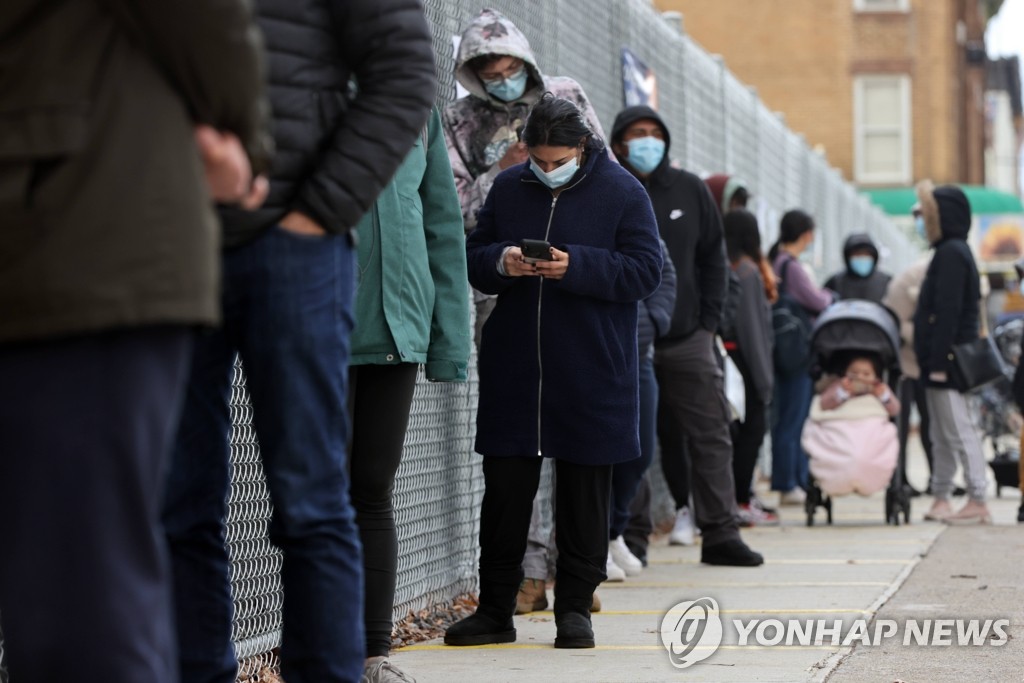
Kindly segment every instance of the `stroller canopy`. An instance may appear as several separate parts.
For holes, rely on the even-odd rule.
[[[812,330],[811,346],[822,368],[829,368],[836,353],[857,352],[874,353],[880,356],[885,368],[899,371],[900,336],[897,320],[893,313],[886,308],[873,302],[860,300],[848,300],[835,303],[819,316]]]

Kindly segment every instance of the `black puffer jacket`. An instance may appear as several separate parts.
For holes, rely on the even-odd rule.
[[[223,208],[225,246],[234,246],[253,239],[294,209],[308,215],[331,234],[352,230],[399,166],[426,122],[434,96],[436,82],[430,31],[419,0],[256,0],[256,15],[267,46],[276,153],[270,174],[271,188],[268,201],[255,213]],[[353,98],[346,97],[351,77],[358,83],[358,94]]]
[[[825,283],[824,287],[837,293],[842,300],[859,299],[880,303],[885,297],[892,275],[878,269],[879,253],[877,246],[869,235],[864,233],[858,233],[848,236],[844,246],[844,259],[846,266],[845,270],[835,274]],[[875,266],[871,273],[865,277],[854,272],[850,264],[851,255],[856,251],[869,251],[874,258]]]

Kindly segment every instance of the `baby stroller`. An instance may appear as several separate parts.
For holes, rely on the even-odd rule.
[[[994,456],[989,463],[996,481],[996,496],[1000,496],[1002,487],[1018,488],[1019,482],[1020,434],[1022,419],[1013,397],[1011,381],[1009,377],[984,387],[976,396],[980,427],[985,438],[990,442]],[[1024,335],[1024,320],[1018,318],[1003,322],[993,330],[992,336],[1008,370],[1015,371],[1020,359],[1021,340]]]
[[[824,374],[841,376],[846,368],[841,366],[851,352],[871,354],[882,361],[883,379],[895,394],[900,374],[900,340],[898,324],[894,315],[886,308],[873,302],[858,300],[847,300],[831,305],[817,320],[811,333],[811,348],[813,356],[812,373],[816,380]],[[900,513],[908,524],[910,519],[910,496],[903,482],[903,464],[898,458],[885,495],[885,518],[887,523],[898,525]],[[821,489],[812,476],[805,505],[807,526],[813,526],[817,509],[822,506],[826,512],[828,524],[832,524],[832,498]]]

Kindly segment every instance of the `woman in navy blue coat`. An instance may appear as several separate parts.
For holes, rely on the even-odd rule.
[[[646,191],[632,175],[611,161],[574,104],[548,95],[532,110],[523,134],[531,159],[498,175],[467,244],[470,283],[482,292],[499,296],[495,310],[483,328],[479,361],[480,395],[475,448],[484,458],[485,493],[481,511],[480,605],[476,613],[448,629],[444,642],[455,646],[515,641],[513,617],[532,508],[543,456],[556,458],[556,539],[559,552],[555,593],[556,647],[594,647],[589,610],[594,589],[604,579],[608,544],[608,513],[612,464],[638,458],[638,302],[657,289],[662,265],[657,226]],[[550,261],[526,262],[520,247],[523,238],[550,242]]]

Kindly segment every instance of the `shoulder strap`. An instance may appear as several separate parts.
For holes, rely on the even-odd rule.
[[[781,279],[779,291],[782,293],[788,291],[788,282],[786,276],[789,266],[796,260],[791,256],[785,257],[780,273],[780,279]]]

